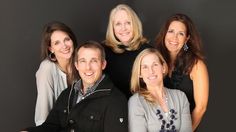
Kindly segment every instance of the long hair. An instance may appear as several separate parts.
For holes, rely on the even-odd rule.
[[[108,25],[106,35],[105,45],[106,45],[112,49],[115,53],[123,53],[124,51],[124,49],[122,49],[118,48],[118,45],[122,43],[116,38],[113,28],[114,26],[114,17],[117,12],[121,10],[124,10],[128,15],[131,19],[131,21],[133,28],[133,36],[132,40],[131,40],[128,48],[126,49],[131,51],[137,49],[141,46],[140,45],[147,42],[147,39],[144,37],[143,36],[142,24],[136,13],[135,14],[134,10],[127,5],[123,4],[120,4],[116,6],[116,7],[112,9],[110,13]]]
[[[187,42],[188,47],[189,47],[187,51],[185,51],[184,52],[183,47],[177,55],[175,62],[174,61],[175,69],[177,69],[182,74],[189,74],[191,71],[194,65],[195,64],[196,64],[198,60],[200,60],[204,61],[204,58],[202,50],[202,44],[200,36],[194,24],[190,18],[186,15],[182,14],[174,14],[173,16],[169,17],[165,23],[162,27],[159,33],[156,38],[156,46],[160,51],[167,63],[169,68],[171,68],[171,60],[169,52],[165,45],[165,37],[168,30],[170,24],[174,21],[178,21],[184,24],[187,30],[186,32],[188,37],[189,36],[190,36],[189,40]]]
[[[136,58],[133,65],[131,77],[131,92],[134,93],[138,93],[142,95],[148,101],[153,103],[155,102],[153,97],[148,90],[146,85],[142,78],[140,78],[141,70],[141,64],[143,57],[149,54],[154,54],[158,57],[161,64],[165,69],[165,74],[164,72],[163,77],[167,75],[168,71],[168,67],[166,63],[166,62],[163,57],[157,49],[152,48],[149,48],[145,49],[141,52],[139,54]]]
[[[77,46],[77,41],[76,37],[70,28],[65,24],[61,22],[55,21],[54,21],[45,25],[42,33],[41,48],[41,59],[43,60],[49,57],[51,53],[50,52],[49,48],[51,45],[51,36],[54,31],[61,31],[65,33],[70,37],[73,42],[73,48],[75,49]],[[69,75],[68,80],[69,84],[73,84],[71,83],[78,78],[78,75],[75,67],[73,63],[73,59],[74,53],[73,51],[72,56],[70,59],[70,65],[72,74]],[[57,61],[55,57],[56,56],[52,56],[54,57],[54,64]],[[52,61],[51,59],[48,60]]]

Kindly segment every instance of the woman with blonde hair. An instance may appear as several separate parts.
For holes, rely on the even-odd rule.
[[[151,132],[155,131],[164,132],[177,132],[175,131],[184,132],[190,132],[192,131],[190,111],[189,110],[189,103],[187,98],[185,94],[179,90],[168,89],[164,87],[163,80],[164,76],[168,73],[168,68],[166,63],[161,54],[157,50],[152,48],[149,48],[142,51],[137,57],[134,62],[131,79],[131,90],[134,94],[129,100],[129,132],[145,132],[149,131]]]
[[[129,91],[130,77],[132,66],[135,58],[142,50],[146,48],[151,47],[148,43],[147,38],[143,37],[142,24],[136,13],[128,5],[122,4],[120,4],[111,10],[108,24],[106,36],[106,40],[104,42],[105,51],[107,55],[107,63],[108,61],[107,67],[105,71],[110,77],[114,83],[126,96],[128,99],[131,95],[131,92]]]

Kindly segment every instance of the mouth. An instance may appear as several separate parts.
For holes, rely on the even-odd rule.
[[[157,76],[155,75],[151,76],[148,77],[149,80],[153,80],[157,78]]]
[[[65,50],[60,51],[64,54],[66,54],[70,53],[71,50],[69,49]]]
[[[91,72],[87,72],[85,73],[84,74],[84,75],[89,77],[93,75],[95,73]]]
[[[120,36],[126,36],[130,34],[130,32],[125,32],[127,33],[120,33]]]

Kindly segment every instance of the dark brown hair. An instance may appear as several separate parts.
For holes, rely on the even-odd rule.
[[[54,21],[45,25],[42,33],[41,48],[41,59],[43,60],[47,58],[48,58],[50,53],[49,48],[51,45],[51,36],[54,31],[61,31],[66,33],[70,37],[73,42],[73,48],[75,49],[77,46],[77,41],[76,37],[70,28],[65,24],[61,22],[55,21]],[[75,79],[76,80],[78,77],[78,73],[73,63],[73,59],[75,52],[73,52],[73,53],[70,60],[70,64],[72,72],[68,77],[68,84],[71,85]],[[57,60],[55,59],[56,60],[52,62],[55,62],[55,64]],[[51,61],[52,61],[50,58],[48,59]]]
[[[71,29],[66,25],[64,23],[56,21],[52,21],[54,22],[51,22],[45,25],[42,33],[41,48],[41,59],[43,60],[48,57],[50,53],[49,48],[51,45],[51,36],[54,31],[61,31],[66,33],[70,37],[73,42],[73,46],[75,49],[77,45],[77,41],[75,36]]]
[[[202,50],[202,44],[200,36],[194,24],[190,18],[186,15],[182,14],[175,14],[170,17],[167,20],[162,27],[159,33],[156,38],[155,43],[156,41],[156,45],[155,45],[160,51],[167,63],[169,68],[170,68],[171,59],[169,53],[169,52],[165,45],[165,37],[168,30],[170,24],[174,21],[178,21],[183,23],[186,27],[186,36],[190,36],[189,40],[187,42],[188,48],[187,52],[182,49],[180,50],[174,63],[176,69],[177,67],[178,69],[181,73],[188,74],[190,73],[194,65],[195,64],[196,64],[198,60],[204,60],[204,58]]]

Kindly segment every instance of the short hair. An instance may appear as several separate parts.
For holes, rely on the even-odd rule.
[[[42,34],[41,47],[41,59],[43,60],[49,56],[50,52],[49,48],[51,45],[51,35],[52,35],[54,31],[61,31],[67,34],[71,39],[73,43],[73,48],[76,48],[77,46],[77,40],[75,35],[71,29],[65,24],[61,22],[55,21],[53,21],[48,23],[44,26]]]
[[[83,47],[84,48],[98,49],[100,51],[101,55],[102,62],[103,61],[105,61],[106,57],[105,51],[102,45],[99,43],[95,41],[91,40],[90,40],[88,41],[87,41],[79,45],[80,46],[76,48],[75,51],[74,62],[77,62],[78,60],[78,53],[79,49]]]
[[[134,10],[127,5],[125,4],[120,4],[113,8],[110,13],[108,25],[107,29],[106,36],[105,44],[109,47],[111,47],[114,52],[117,53],[123,53],[124,51],[124,49],[122,49],[118,48],[118,45],[122,43],[116,38],[113,28],[114,24],[114,17],[117,12],[121,10],[124,10],[131,19],[131,22],[133,26],[133,35],[134,35],[127,50],[135,50],[139,48],[141,44],[142,44],[148,41],[147,40],[143,35],[142,24],[136,13],[135,14]]]
[[[168,67],[166,63],[166,62],[161,54],[157,49],[151,48],[146,48],[148,49],[144,49],[143,51],[139,53],[134,62],[132,70],[131,79],[131,92],[134,93],[138,93],[142,95],[147,100],[151,102],[155,102],[154,101],[153,97],[152,97],[147,89],[147,87],[145,83],[141,77],[140,79],[141,67],[141,62],[144,56],[145,56],[149,54],[154,54],[158,57],[161,64],[165,69],[165,73],[163,75],[164,78],[168,73]]]

